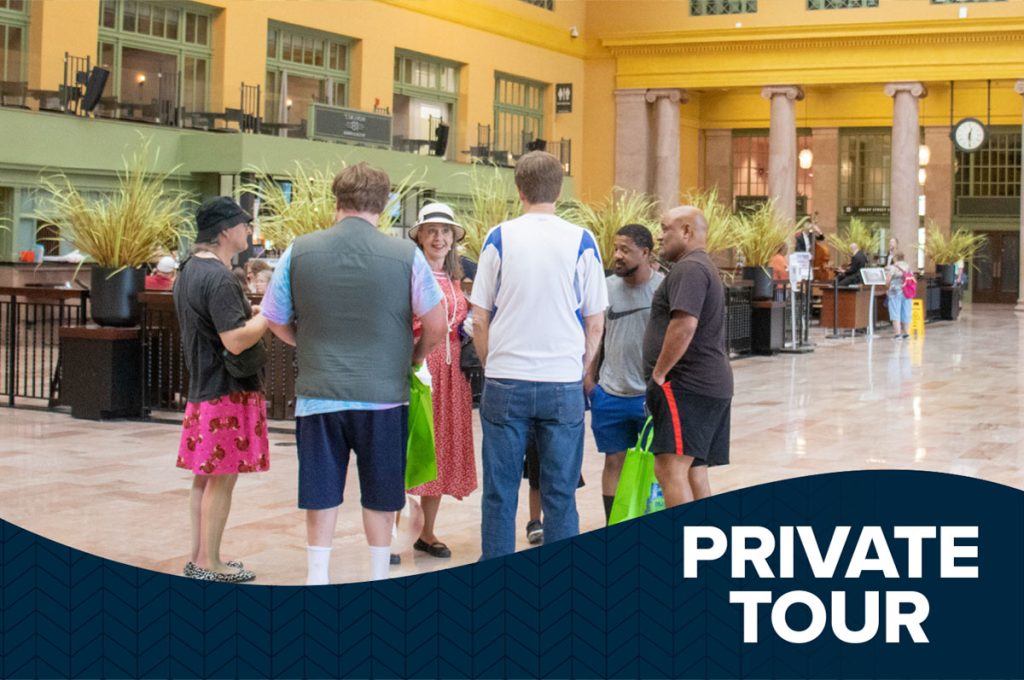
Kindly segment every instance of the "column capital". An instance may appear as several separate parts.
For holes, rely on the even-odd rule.
[[[804,91],[800,86],[792,85],[771,85],[762,87],[761,96],[769,101],[776,96],[785,96],[787,99],[799,101],[804,99]]]
[[[924,98],[928,94],[927,89],[923,83],[914,81],[909,82],[892,82],[885,84],[884,89],[886,96],[895,97],[897,93],[903,92],[907,92],[916,98]]]
[[[625,88],[621,89],[616,89],[614,93],[617,102],[643,102],[647,90],[642,88]]]
[[[1017,80],[1014,86],[1014,91],[1020,95],[1024,95],[1024,79],[1019,79],[1021,80]]]
[[[688,102],[688,91],[684,89],[672,88],[662,88],[660,89],[648,89],[645,94],[645,98],[648,103],[653,103],[660,98],[666,98],[673,103],[682,103],[684,104]]]

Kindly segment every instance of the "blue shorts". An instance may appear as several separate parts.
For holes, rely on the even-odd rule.
[[[902,293],[898,295],[887,295],[887,303],[890,319],[892,322],[899,321],[905,324],[911,323],[912,313],[912,300],[907,298]]]
[[[646,419],[644,407],[645,398],[643,394],[633,397],[621,397],[606,393],[599,384],[590,394],[591,428],[599,451],[610,454],[623,452],[635,445]]]
[[[298,507],[307,510],[319,510],[332,508],[342,504],[350,452],[355,449],[360,486],[362,507],[377,511],[399,511],[405,506],[405,472],[408,431],[408,405],[382,410],[351,410],[297,417],[296,428],[299,468]]]

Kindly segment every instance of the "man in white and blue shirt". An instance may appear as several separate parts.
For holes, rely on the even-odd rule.
[[[474,344],[485,367],[485,385],[480,409],[483,437],[482,557],[486,559],[515,551],[515,519],[527,437],[532,428],[536,434],[546,542],[575,536],[580,531],[575,497],[582,461],[584,426],[584,399],[582,378],[600,343],[608,299],[602,261],[592,233],[553,214],[564,173],[556,157],[540,151],[526,154],[516,163],[515,180],[524,208],[524,215],[494,227],[485,238],[473,291]]]

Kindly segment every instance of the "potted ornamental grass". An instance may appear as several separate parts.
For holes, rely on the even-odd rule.
[[[840,261],[844,264],[848,264],[853,255],[850,243],[856,243],[860,249],[867,255],[879,253],[881,249],[881,232],[878,223],[867,223],[858,218],[853,217],[840,234],[830,234],[826,236],[826,241],[839,255]]]
[[[254,194],[260,202],[259,229],[269,248],[285,249],[299,236],[329,228],[336,223],[336,199],[331,188],[336,172],[321,168],[308,170],[298,161],[293,171],[273,177],[261,170],[252,170],[256,180],[241,185],[240,192]],[[376,227],[381,231],[390,235],[400,215],[400,210],[406,199],[422,186],[421,174],[411,170],[394,189]],[[341,160],[340,169],[347,165]]]
[[[775,207],[774,201],[770,200],[759,205],[756,209],[737,214],[734,223],[736,246],[744,261],[743,278],[754,282],[753,295],[754,299],[769,299],[773,297],[774,285],[772,269],[769,265],[773,256],[777,253],[782,245],[789,243],[794,239],[805,218],[796,223],[779,215]]]
[[[941,286],[954,286],[956,272],[955,264],[961,261],[967,262],[974,259],[987,242],[987,237],[964,229],[958,229],[954,231],[947,237],[934,222],[929,222],[928,228],[926,232],[925,255],[936,263],[936,270],[941,279]]]
[[[521,210],[521,203],[510,173],[502,173],[497,167],[475,166],[468,173],[469,203],[466,211],[461,211],[460,222],[465,231],[465,237],[460,244],[462,254],[473,262],[478,262],[485,238],[490,229],[520,214]]]
[[[145,142],[142,148],[124,160],[125,168],[118,176],[117,186],[106,195],[96,196],[81,190],[63,173],[41,179],[41,189],[46,195],[40,200],[41,207],[32,217],[57,229],[56,240],[65,241],[92,261],[90,293],[91,315],[94,322],[102,326],[135,326],[139,320],[138,293],[144,290],[145,266],[170,251],[178,250],[182,241],[190,235],[189,215],[195,204],[188,192],[170,186],[175,168],[163,173],[150,172],[149,142]]]
[[[594,234],[602,260],[607,266],[613,258],[615,245],[614,240],[619,229],[628,224],[640,224],[648,228],[656,238],[660,232],[659,211],[658,203],[652,196],[640,192],[623,190],[615,188],[610,195],[599,201],[590,204],[578,201],[567,203],[559,212],[560,216],[568,221],[588,229]]]

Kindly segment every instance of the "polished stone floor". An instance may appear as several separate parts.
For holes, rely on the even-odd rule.
[[[886,327],[872,341],[861,336],[830,341],[815,329],[815,353],[744,358],[733,362],[737,387],[732,420],[732,465],[712,470],[712,484],[717,492],[803,475],[872,468],[929,470],[972,476],[1024,489],[1024,372],[1024,317],[1003,306],[966,306],[960,321],[929,324],[924,340],[894,341]],[[0,409],[0,518],[84,551],[154,570],[180,574],[190,544],[187,511],[189,474],[173,467],[180,428],[172,424],[124,421],[99,423],[71,419],[70,415],[25,409]],[[303,514],[295,508],[296,452],[287,423],[279,423],[283,431],[272,433],[271,471],[240,476],[225,540],[225,556],[244,559],[262,584],[300,584],[305,574],[305,538]],[[407,575],[475,561],[479,554],[479,491],[463,501],[443,500],[436,533],[452,548],[453,559],[441,560],[408,550],[392,576]],[[333,582],[364,580],[369,574],[357,503],[342,506],[331,568]],[[599,483],[602,460],[588,431],[584,464],[587,485],[578,492],[582,531],[590,531],[604,525]],[[526,525],[526,494],[523,486],[518,526]],[[349,487],[358,484],[352,466]],[[528,547],[520,530],[519,548]]]

